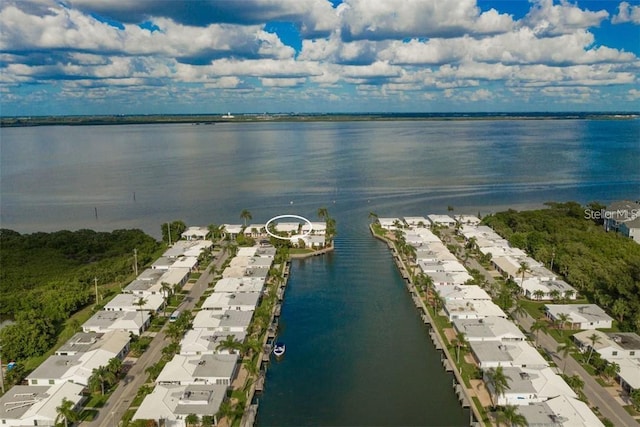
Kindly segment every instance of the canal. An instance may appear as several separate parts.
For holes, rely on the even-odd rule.
[[[279,339],[287,344],[286,354],[281,361],[272,360],[268,369],[264,393],[259,395],[258,426],[453,426],[468,425],[468,411],[461,408],[452,389],[452,375],[444,372],[440,360],[440,354],[433,345],[385,244],[372,237],[367,229],[366,214],[353,215],[346,212],[337,216],[338,231],[333,254],[293,262],[281,317]]]

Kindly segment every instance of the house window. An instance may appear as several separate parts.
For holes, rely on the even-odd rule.
[[[50,385],[55,384],[55,381],[52,379],[50,379],[49,382]]]
[[[630,356],[634,356],[635,355],[635,351],[630,351]]]
[[[613,356],[617,356],[618,352],[617,351],[613,351],[612,354]]]

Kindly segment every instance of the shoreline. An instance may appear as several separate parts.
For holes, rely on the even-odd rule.
[[[271,115],[257,114],[240,114],[230,118],[217,114],[171,115],[99,115],[77,116],[22,116],[0,117],[0,128],[8,127],[65,126],[90,126],[168,124],[210,125],[237,123],[293,122],[372,121],[435,121],[532,120],[631,120],[640,118],[640,112],[626,111],[618,112],[527,112],[517,113],[497,112],[475,113],[405,113],[323,114],[319,113],[297,114],[275,114]]]

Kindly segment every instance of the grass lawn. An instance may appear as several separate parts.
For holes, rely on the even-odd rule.
[[[315,252],[315,250],[314,249],[304,248],[291,248],[289,252],[291,254],[309,254]]]
[[[485,425],[491,426],[491,421],[489,417],[488,413],[479,400],[478,397],[474,396],[472,398],[474,406],[478,409],[482,418],[481,422]]]

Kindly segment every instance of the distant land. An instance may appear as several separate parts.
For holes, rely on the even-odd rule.
[[[166,124],[171,123],[178,123],[200,125],[212,125],[218,123],[249,122],[280,121],[286,122],[293,121],[373,121],[396,120],[525,120],[560,120],[593,119],[606,120],[635,119],[640,117],[640,112],[532,112],[522,113],[489,112],[485,113],[366,113],[302,114],[292,113],[262,114],[212,114],[190,115],[103,115],[69,116],[39,116],[5,117],[0,118],[0,127],[52,126],[57,125],[71,126],[82,125]]]

